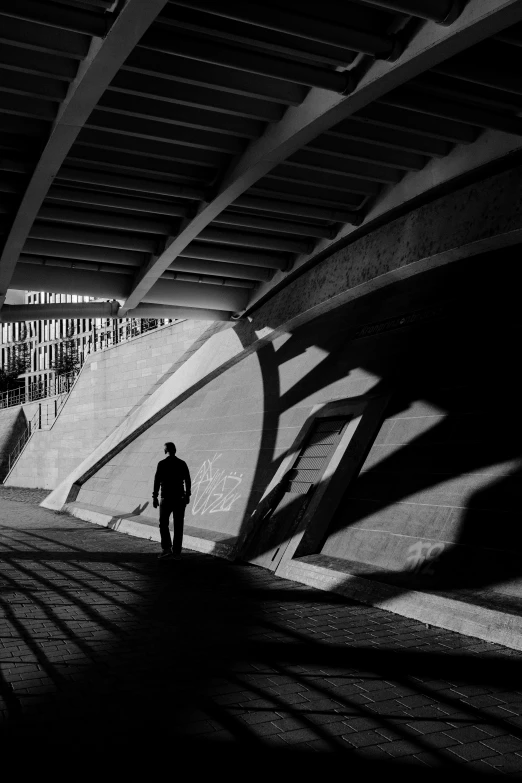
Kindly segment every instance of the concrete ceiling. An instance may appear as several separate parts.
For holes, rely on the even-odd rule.
[[[0,305],[8,288],[77,293],[122,300],[121,315],[168,307],[172,318],[189,311],[204,318],[237,316],[283,281],[290,271],[384,212],[433,187],[435,168],[450,159],[458,162],[443,171],[446,179],[522,145],[522,88],[518,74],[522,39],[522,0],[354,0],[350,2],[322,1],[314,8],[293,0],[241,4],[211,0],[15,0],[0,0]]]

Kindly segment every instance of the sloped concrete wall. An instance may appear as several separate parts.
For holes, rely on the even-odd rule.
[[[168,440],[175,441],[180,456],[188,462],[194,484],[192,502],[187,512],[187,524],[203,529],[236,536],[241,533],[244,520],[255,508],[268,483],[315,404],[338,398],[356,396],[369,390],[378,380],[370,372],[351,370],[349,381],[344,372],[328,371],[328,352],[307,341],[295,355],[293,337],[286,335],[234,365],[181,403],[117,454],[83,485],[77,501],[111,509],[121,514],[142,513],[156,515],[151,506],[152,483],[157,461],[163,458],[163,443]],[[320,376],[320,383],[313,382]]]
[[[133,438],[82,485],[77,500],[116,515],[157,516],[151,507],[152,477],[165,440],[173,440],[189,466],[195,484],[186,522],[195,528],[234,537],[243,535],[264,491],[315,405],[341,399],[353,399],[369,393],[390,395],[390,408],[358,478],[351,484],[317,554],[363,567],[373,576],[452,590],[465,589],[510,600],[522,599],[522,540],[517,519],[522,498],[520,434],[522,430],[521,390],[516,357],[521,325],[516,302],[517,253],[460,262],[451,270],[438,270],[368,297],[365,304],[348,304],[259,346],[258,351],[244,353]],[[487,272],[494,260],[506,286],[502,301],[492,297]],[[471,273],[476,275],[473,298],[465,299]],[[229,331],[215,335],[218,344],[231,336]],[[378,328],[361,328],[361,323],[376,323]]]
[[[95,449],[123,418],[144,400],[198,348],[205,333],[211,333],[213,328],[208,322],[183,321],[145,334],[134,339],[89,356],[66,403],[51,429],[35,432],[8,480],[9,485],[52,489]]]

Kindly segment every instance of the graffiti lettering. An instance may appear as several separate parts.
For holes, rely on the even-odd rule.
[[[434,570],[435,562],[444,550],[445,546],[443,543],[438,543],[418,541],[413,545],[408,548],[407,565],[407,570],[423,575],[433,576],[435,572]]]
[[[241,495],[236,492],[242,481],[243,474],[229,473],[215,466],[222,454],[215,454],[213,458],[204,461],[197,473],[193,482],[194,492],[194,498],[192,506],[192,515],[230,511],[233,504]]]

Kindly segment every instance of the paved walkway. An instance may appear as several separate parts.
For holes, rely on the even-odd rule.
[[[251,778],[256,771],[274,775],[288,762],[294,774],[321,774],[333,769],[368,774],[400,772],[402,780],[427,780],[454,775],[460,780],[490,774],[522,776],[522,703],[521,654],[348,601],[277,578],[256,567],[232,564],[188,551],[179,563],[157,563],[155,544],[98,527],[37,507],[41,494],[0,489],[0,706],[4,747],[25,751],[22,760],[60,758],[70,752],[82,767],[92,759],[130,764],[172,761],[175,769],[190,760],[191,777],[210,769]]]

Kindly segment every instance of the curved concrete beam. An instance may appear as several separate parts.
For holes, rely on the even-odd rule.
[[[60,107],[49,138],[25,192],[0,258],[0,309],[3,304],[17,262],[34,221],[51,185],[53,180],[86,121],[112,79],[147,29],[166,5],[167,0],[127,0],[105,39],[93,38],[88,55],[80,65],[78,73]]]
[[[474,144],[457,146],[445,158],[433,158],[421,171],[411,172],[405,176],[399,185],[392,187],[379,198],[366,215],[364,226],[364,232],[373,230],[382,224],[382,220],[392,220],[396,218],[399,210],[405,207],[411,209],[418,200],[434,191],[434,199],[443,189],[445,193],[463,186],[458,184],[464,176],[487,165],[500,167],[503,160],[508,160],[513,153],[522,154],[522,138],[495,131],[487,131]],[[349,241],[352,233],[356,239],[361,233],[356,226],[344,225],[333,240],[324,239],[319,241],[311,254],[299,256],[295,261],[290,276],[280,271],[276,272],[270,281],[260,283],[251,296],[245,315],[258,306],[317,262],[335,253]],[[522,243],[522,233],[517,241]]]
[[[456,22],[450,27],[442,27],[434,23],[426,23],[396,62],[375,62],[360,80],[356,88],[347,97],[317,88],[311,89],[303,103],[297,107],[290,107],[279,122],[271,125],[259,139],[253,142],[224,178],[215,198],[201,207],[198,213],[167,246],[162,254],[152,258],[137,275],[131,293],[122,308],[122,312],[136,307],[163,273],[183,250],[227,207],[273,168],[303,146],[350,115],[425,71],[522,19],[522,3],[518,0],[470,0]]]

